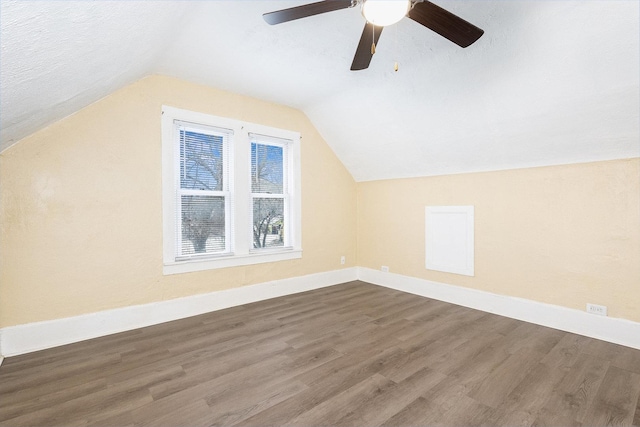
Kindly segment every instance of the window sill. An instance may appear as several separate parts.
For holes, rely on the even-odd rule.
[[[223,268],[282,261],[302,258],[302,249],[290,249],[285,250],[262,252],[252,252],[248,254],[236,255],[222,257],[203,259],[197,259],[174,262],[165,262],[163,266],[163,275],[169,275]]]

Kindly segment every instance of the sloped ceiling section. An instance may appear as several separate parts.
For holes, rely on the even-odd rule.
[[[357,181],[515,168],[640,156],[640,2],[623,0],[491,1],[434,0],[441,6],[485,30],[485,36],[464,50],[407,18],[384,30],[369,70],[348,71],[365,21],[356,7],[269,27],[261,18],[262,13],[307,3],[303,1],[128,1],[2,0],[1,109],[2,149],[30,133],[147,74],[160,73],[295,107],[305,112]],[[392,70],[396,60],[400,71]]]
[[[154,71],[158,56],[175,37],[174,24],[179,21],[189,7],[182,2],[162,1],[68,1],[0,0],[1,41],[0,72],[0,149],[4,149],[31,133],[74,112],[120,88]]]

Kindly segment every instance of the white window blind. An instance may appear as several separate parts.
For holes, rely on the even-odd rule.
[[[229,145],[233,132],[229,130],[179,121],[175,121],[175,134],[178,139],[176,146],[179,151],[177,156],[179,168],[178,178],[176,184],[176,243],[176,260],[208,255],[230,253],[232,240],[230,223],[232,204],[230,191],[229,154]]]
[[[252,243],[254,249],[282,248],[291,246],[290,239],[290,196],[289,192],[290,184],[290,175],[288,170],[289,156],[288,150],[291,141],[257,134],[250,133],[249,138],[251,145],[251,188],[252,210]]]

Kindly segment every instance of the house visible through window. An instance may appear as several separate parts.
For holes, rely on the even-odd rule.
[[[162,116],[163,160],[163,236],[164,242],[163,271],[167,274],[301,258],[300,182],[299,133],[164,106]]]

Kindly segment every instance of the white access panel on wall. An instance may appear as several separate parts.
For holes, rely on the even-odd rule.
[[[470,276],[474,276],[474,206],[426,206],[425,213],[426,268],[428,269]]]

